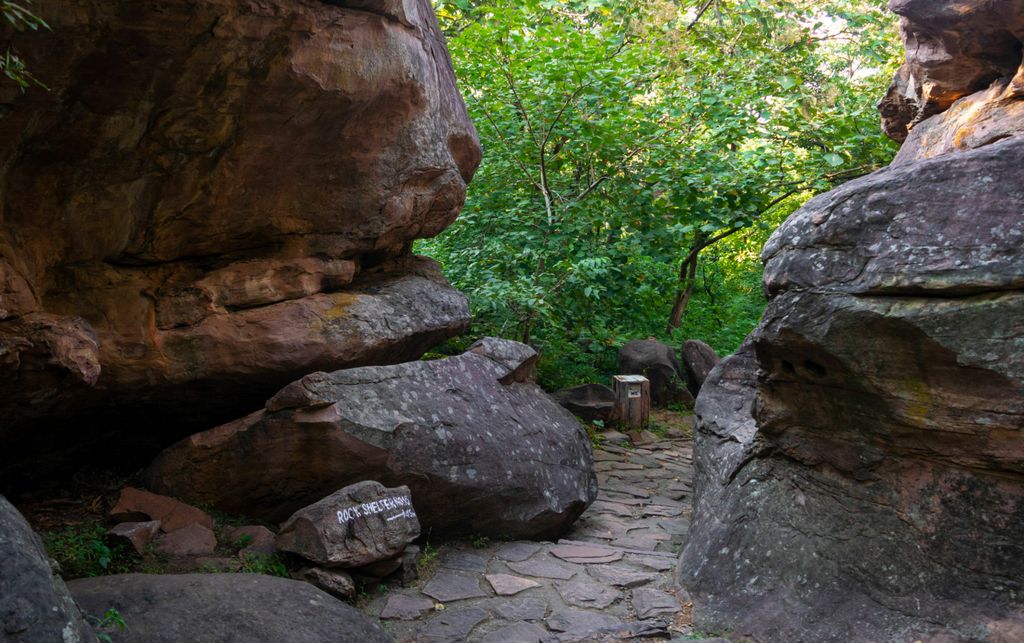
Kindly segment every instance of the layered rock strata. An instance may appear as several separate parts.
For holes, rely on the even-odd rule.
[[[26,473],[15,466],[33,453],[99,439],[122,454],[145,451],[136,434],[161,434],[156,444],[236,415],[295,378],[311,371],[415,359],[430,345],[464,329],[469,319],[466,303],[429,263],[407,258],[412,240],[437,234],[455,219],[481,154],[476,136],[456,87],[451,64],[428,0],[334,1],[167,0],[147,2],[85,0],[70,8],[55,0],[41,0],[32,6],[53,28],[51,32],[15,34],[12,42],[49,91],[0,86],[0,415],[0,449],[7,455],[0,477],[14,481]],[[55,431],[37,431],[43,417]]]

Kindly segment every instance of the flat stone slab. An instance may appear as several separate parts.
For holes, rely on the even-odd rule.
[[[667,519],[663,520],[658,523],[659,527],[668,534],[675,536],[684,536],[688,534],[690,527],[690,521],[686,518],[680,518],[676,519]]]
[[[645,572],[625,567],[613,565],[596,565],[588,568],[588,573],[596,580],[604,584],[625,588],[632,588],[647,584],[657,579],[660,574],[649,572]]]
[[[434,602],[429,599],[421,597],[396,594],[389,597],[378,618],[386,620],[392,619],[399,620],[415,620],[427,612],[433,610],[434,606]]]
[[[513,621],[533,621],[542,620],[547,613],[549,607],[547,602],[538,598],[524,598],[506,602],[498,605],[495,609],[496,613],[503,618]]]
[[[562,580],[567,580],[575,576],[576,572],[555,563],[541,560],[538,561],[532,560],[516,563],[509,563],[508,567],[517,573],[529,576]]]
[[[616,539],[610,543],[612,546],[626,549],[630,549],[646,551],[654,551],[660,543],[671,540],[670,536],[666,534],[645,534],[643,535],[630,535]]]
[[[478,578],[459,575],[440,571],[432,578],[421,591],[425,594],[443,603],[488,596],[480,587]]]
[[[479,555],[458,550],[451,550],[442,553],[439,559],[440,566],[449,569],[482,573],[486,571],[487,565],[487,559]]]
[[[450,643],[454,641],[465,641],[472,630],[478,625],[490,617],[486,610],[476,607],[457,610],[443,612],[437,616],[429,620],[416,637],[416,641],[436,641],[440,643]]]
[[[621,624],[621,620],[609,614],[583,610],[566,609],[553,613],[546,621],[547,626],[552,630],[558,632],[588,632],[601,628],[615,626]]]
[[[622,445],[630,442],[630,437],[618,431],[610,430],[599,433],[603,440],[611,444]]]
[[[540,545],[534,543],[524,542],[513,542],[502,546],[497,550],[496,555],[499,559],[509,562],[520,562],[526,560],[534,555],[541,549]]]
[[[549,550],[551,554],[568,562],[579,564],[595,564],[619,561],[622,557],[622,552],[598,546],[574,545],[558,545],[553,547]]]
[[[645,516],[675,517],[681,515],[683,508],[681,507],[670,507],[659,505],[649,504],[642,509]]]
[[[604,585],[581,579],[555,583],[557,590],[567,604],[579,607],[603,609],[609,606],[623,596],[621,592]]]
[[[507,574],[489,574],[484,576],[497,595],[508,596],[517,594],[528,589],[541,586],[538,582],[524,578]]]
[[[651,493],[648,491],[634,485],[619,483],[611,483],[601,487],[604,490],[617,492],[639,498],[646,499],[651,498]]]
[[[665,616],[674,614],[682,609],[678,599],[672,595],[662,591],[650,588],[639,588],[633,591],[632,604],[639,618],[644,619],[654,616]]]
[[[481,639],[481,643],[542,643],[550,638],[547,631],[532,623],[518,622],[504,627],[488,635]]]
[[[675,567],[675,562],[673,559],[661,557],[643,557],[631,556],[629,560],[630,560],[655,571],[662,572],[669,571]]]

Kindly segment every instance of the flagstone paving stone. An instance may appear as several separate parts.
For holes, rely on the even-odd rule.
[[[478,541],[440,545],[416,587],[391,587],[389,592],[368,600],[362,607],[380,618],[383,626],[401,643],[441,641],[500,642],[606,641],[636,635],[648,641],[652,631],[682,636],[692,634],[685,624],[684,607],[673,593],[677,555],[689,530],[693,473],[692,444],[688,439],[662,439],[638,449],[603,443],[593,451],[599,482],[599,497],[558,543]]]

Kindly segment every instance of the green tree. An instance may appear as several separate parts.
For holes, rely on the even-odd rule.
[[[481,331],[516,337],[543,350],[542,375],[552,386],[594,377],[596,371],[613,369],[615,349],[625,339],[655,335],[671,341],[694,335],[709,339],[720,350],[731,351],[754,324],[762,308],[756,250],[769,231],[811,194],[884,165],[893,151],[879,132],[873,98],[881,93],[895,63],[894,21],[884,13],[882,0],[760,2],[745,0],[687,2],[602,0],[456,1],[437,4],[470,113],[478,125],[485,153],[462,217],[444,235],[419,246],[442,261],[451,280],[469,295]]]

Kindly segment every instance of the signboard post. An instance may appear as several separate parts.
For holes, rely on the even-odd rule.
[[[613,378],[616,401],[615,410],[613,414],[623,426],[633,430],[646,430],[649,421],[650,407],[650,384],[647,378],[637,375],[618,375]]]

